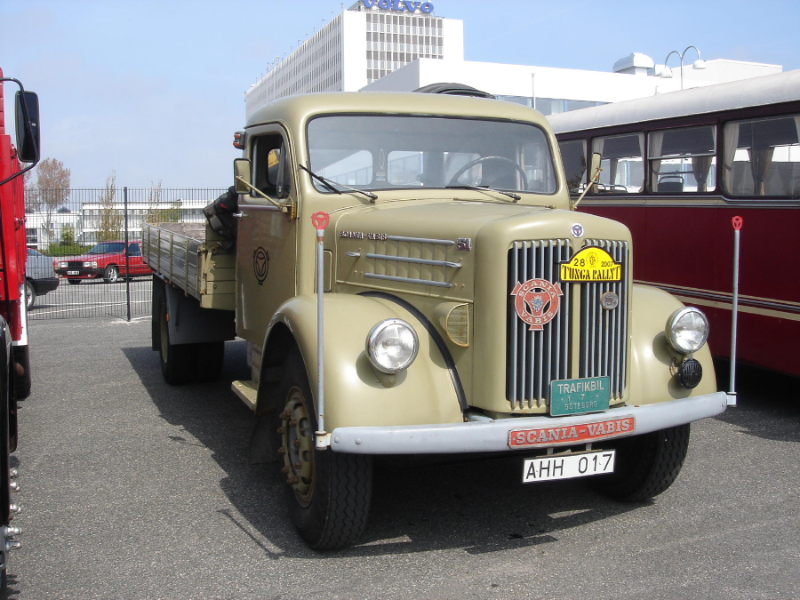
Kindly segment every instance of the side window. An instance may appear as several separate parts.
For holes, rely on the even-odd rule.
[[[137,243],[133,243],[129,245],[128,250],[128,255],[131,256],[141,256],[141,249],[139,244]]]
[[[644,134],[638,133],[625,135],[594,138],[592,145],[592,151],[602,154],[601,171],[599,185],[593,187],[590,193],[637,193],[643,191],[644,185],[643,150],[643,142]]]
[[[723,168],[723,187],[731,197],[766,196],[789,198],[800,198],[800,114],[766,119],[736,121],[727,123],[723,130],[724,163]]]
[[[578,194],[582,191],[585,184],[587,167],[586,144],[585,140],[572,140],[568,141],[559,142],[559,146],[562,158],[567,183],[570,193]]]
[[[697,193],[710,192],[716,190],[716,128],[712,126],[704,126],[651,132],[648,137],[649,147],[648,155],[650,191],[660,193]]]
[[[256,138],[253,145],[252,161],[254,173],[254,186],[267,195],[283,199],[289,195],[291,183],[289,162],[288,155],[284,156],[284,142],[281,135],[267,135]]]

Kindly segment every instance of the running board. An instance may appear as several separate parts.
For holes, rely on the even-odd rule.
[[[256,411],[257,401],[257,382],[253,380],[248,380],[246,381],[233,381],[231,388],[234,393],[253,411]]]

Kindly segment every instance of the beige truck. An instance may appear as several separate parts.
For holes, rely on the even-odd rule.
[[[250,451],[252,461],[276,461],[285,475],[292,519],[311,548],[330,549],[354,543],[365,528],[370,502],[373,461],[379,457],[454,455],[518,455],[521,483],[583,476],[613,498],[636,502],[660,494],[675,481],[687,452],[690,422],[724,413],[730,398],[717,390],[704,314],[657,289],[632,283],[633,252],[629,230],[620,223],[573,211],[556,141],[545,119],[534,110],[497,100],[421,93],[340,93],[301,95],[275,101],[256,113],[235,137],[245,156],[234,161],[234,189],[208,209],[208,225],[145,225],[143,254],[155,273],[153,297],[153,349],[160,351],[163,375],[172,384],[219,375],[226,340],[245,339],[252,378],[231,385],[255,415]]]

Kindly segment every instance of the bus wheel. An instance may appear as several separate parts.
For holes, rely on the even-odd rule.
[[[177,385],[189,382],[194,374],[196,359],[196,346],[192,344],[175,345],[171,343],[169,336],[169,328],[166,301],[162,299],[159,312],[159,326],[160,338],[159,351],[162,374],[166,382],[171,385]]]
[[[623,438],[607,446],[616,449],[615,473],[592,478],[594,485],[603,493],[617,500],[629,502],[641,502],[658,495],[667,490],[676,479],[679,474],[687,452],[690,433],[690,424],[683,425],[629,438]]]
[[[283,457],[283,471],[286,475],[291,518],[309,547],[320,550],[338,549],[353,544],[364,531],[368,516],[372,485],[372,462],[370,456],[334,452],[331,448],[320,452],[315,446],[316,419],[307,376],[299,353],[295,352],[288,361],[281,383],[281,398],[285,398],[285,408],[280,416],[282,426],[278,431],[282,438],[279,452]]]

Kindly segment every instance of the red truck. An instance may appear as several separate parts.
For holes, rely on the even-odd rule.
[[[152,271],[143,261],[140,241],[128,241],[126,250],[126,241],[108,241],[99,243],[82,256],[62,258],[55,263],[55,272],[59,276],[67,279],[70,284],[80,284],[82,280],[101,278],[107,283],[114,283],[121,278],[150,275]]]
[[[10,455],[17,447],[17,401],[26,398],[30,393],[31,381],[28,345],[25,284],[26,240],[23,173],[33,168],[39,159],[39,118],[38,99],[35,93],[26,91],[18,80],[4,77],[0,68],[0,598],[7,597],[7,576],[8,551],[20,545],[13,538],[21,532],[9,523],[19,508],[11,502],[11,493],[16,490],[16,470],[11,469]],[[6,81],[14,83],[20,88],[15,97],[16,147],[7,133],[3,96],[3,85]],[[23,169],[20,163],[28,164]]]

